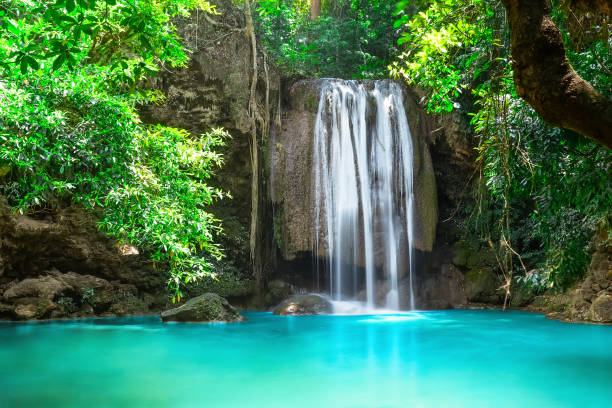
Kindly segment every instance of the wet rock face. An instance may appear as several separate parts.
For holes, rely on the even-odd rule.
[[[414,285],[415,296],[418,309],[449,309],[465,305],[467,302],[467,297],[465,291],[465,279],[463,274],[453,264],[445,264],[434,270],[419,274]],[[400,286],[404,291],[408,290],[409,286],[408,282],[403,282]],[[400,299],[409,299],[409,296],[404,296]],[[403,307],[408,308],[407,304]]]
[[[187,301],[184,305],[165,311],[161,315],[163,322],[193,322],[212,323],[235,322],[247,321],[247,319],[239,314],[237,310],[225,299],[218,295],[213,293],[207,293]]]
[[[329,314],[333,313],[333,305],[326,299],[319,295],[309,294],[311,295],[300,295],[294,296],[280,303],[273,311],[274,314],[285,316],[312,315]]]
[[[270,191],[271,198],[275,206],[274,233],[277,245],[284,260],[290,261],[298,258],[304,254],[313,251],[316,232],[312,230],[315,217],[313,201],[314,197],[313,152],[314,126],[319,104],[321,80],[306,80],[295,83],[289,91],[289,103],[282,112],[281,125],[272,130],[268,145],[269,158],[268,162]],[[415,231],[414,246],[420,250],[431,251],[433,246],[437,221],[437,208],[436,185],[429,149],[426,139],[429,123],[427,118],[414,101],[409,91],[404,88],[404,103],[411,132],[414,151],[414,163]],[[326,256],[326,249],[322,243],[327,242],[325,227],[318,232],[320,247],[315,249],[316,255],[322,258]],[[382,228],[374,227],[374,235],[383,239]],[[363,81],[365,88],[374,86],[372,81]],[[378,267],[383,262],[382,253],[377,259]],[[361,259],[359,266],[363,268],[365,260]]]

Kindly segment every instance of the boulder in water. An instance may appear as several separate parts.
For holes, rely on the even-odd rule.
[[[273,311],[274,314],[285,316],[290,315],[294,316],[297,315],[310,315],[331,314],[333,311],[333,307],[330,301],[319,295],[311,294],[307,295],[300,295],[294,296],[280,303]]]
[[[239,314],[237,310],[224,298],[214,293],[207,293],[190,300],[181,306],[162,312],[161,317],[164,322],[172,321],[181,322],[202,322],[211,323],[234,322],[246,321],[247,319]]]

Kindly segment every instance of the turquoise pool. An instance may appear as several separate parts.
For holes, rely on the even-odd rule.
[[[0,407],[259,407],[308,408],[343,407],[612,407],[612,327],[570,324],[547,320],[541,315],[517,312],[453,310],[386,315],[282,317],[263,312],[246,312],[249,322],[233,324],[164,324],[156,317],[96,319],[34,323],[0,323]]]

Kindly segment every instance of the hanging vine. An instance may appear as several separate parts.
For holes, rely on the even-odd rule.
[[[263,58],[266,87],[265,103],[261,113],[257,103],[257,89],[259,69],[258,62],[257,42],[251,9],[249,0],[244,0],[244,10],[246,23],[245,34],[251,45],[252,73],[248,110],[251,129],[250,151],[251,163],[251,214],[250,237],[250,253],[254,276],[259,283],[263,276],[263,256],[261,248],[262,244],[260,226],[261,211],[260,204],[261,199],[260,194],[261,177],[259,144],[258,139],[258,123],[261,134],[267,134],[269,127],[269,80],[265,54]]]

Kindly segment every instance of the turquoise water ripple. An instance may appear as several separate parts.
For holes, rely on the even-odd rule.
[[[217,407],[308,408],[345,407],[355,408],[410,407],[581,407],[612,407],[612,327],[570,324],[547,320],[541,315],[519,312],[453,310],[385,315],[282,317],[263,312],[247,312],[248,322],[231,324],[164,324],[156,317],[93,319],[31,323],[0,323],[0,407]]]

